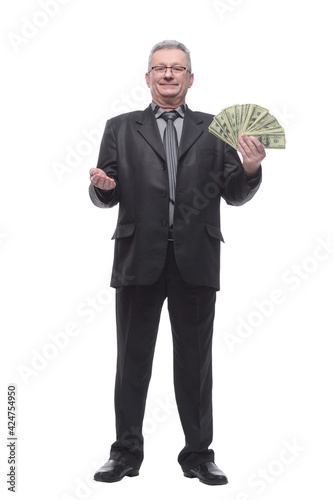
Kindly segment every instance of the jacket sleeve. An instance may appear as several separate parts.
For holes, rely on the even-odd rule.
[[[227,204],[237,206],[242,205],[251,199],[258,190],[262,180],[262,170],[261,166],[254,176],[248,177],[246,176],[239,156],[236,150],[227,144],[225,146],[225,151],[223,171],[223,181],[222,196],[225,200]]]
[[[117,155],[116,140],[112,120],[113,119],[107,121],[101,143],[98,160],[96,167],[101,169],[110,177],[115,180],[116,186],[113,190],[105,191],[95,187],[92,183],[89,188],[89,195],[95,206],[102,208],[109,208],[114,206],[120,201],[120,187],[117,178]]]

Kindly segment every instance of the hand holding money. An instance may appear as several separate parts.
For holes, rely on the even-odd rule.
[[[238,139],[238,148],[242,155],[243,163],[243,167],[246,175],[250,176],[255,174],[258,170],[260,166],[262,161],[266,155],[264,148],[260,141],[254,136],[248,137],[245,133]]]

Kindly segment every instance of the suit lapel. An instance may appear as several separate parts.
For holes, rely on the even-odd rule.
[[[179,156],[178,154],[179,160],[183,156],[196,141],[200,137],[204,130],[202,124],[203,120],[197,117],[194,112],[189,109],[188,108],[185,114],[183,127],[181,139],[179,147]]]
[[[154,114],[151,105],[142,112],[142,116],[136,119],[137,129],[140,134],[147,142],[160,157],[165,160],[165,156],[164,149],[160,134]]]
[[[165,161],[165,154],[163,144],[153,111],[150,106],[144,110],[138,118],[136,118],[137,129],[140,134],[160,157]],[[204,130],[202,125],[203,120],[197,117],[194,112],[187,108],[185,115],[181,139],[179,147],[179,152],[178,156],[179,160],[183,156],[202,134]]]

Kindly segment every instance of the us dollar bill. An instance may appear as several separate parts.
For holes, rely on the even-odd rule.
[[[255,137],[263,144],[264,148],[269,149],[285,149],[285,136],[281,134],[269,134],[271,133],[263,134],[259,134],[253,133],[255,134],[250,134]]]
[[[209,127],[210,132],[237,150],[239,150],[238,145],[239,138],[244,134],[256,137],[263,145],[266,148],[284,149],[286,144],[284,128],[279,123],[277,119],[269,113],[269,110],[258,105],[254,104],[236,104],[221,110],[214,118]]]
[[[223,128],[219,125],[221,124],[215,120],[213,120],[213,121],[209,126],[209,132],[213,134],[219,138],[220,139],[227,143],[231,146],[235,148],[235,144],[229,137],[225,132]]]

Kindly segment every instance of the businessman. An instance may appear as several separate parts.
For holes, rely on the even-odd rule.
[[[184,99],[194,80],[188,48],[176,41],[168,40],[156,44],[150,53],[146,81],[152,96],[152,102],[145,110],[126,113],[108,120],[101,144],[97,167],[90,169],[90,198],[97,207],[112,207],[119,204],[119,215],[113,238],[115,242],[111,286],[116,288],[117,364],[114,399],[116,423],[116,439],[111,447],[109,459],[94,475],[96,481],[113,482],[138,475],[143,458],[143,444],[142,425],[162,304],[167,299],[173,342],[174,387],[179,414],[185,437],[185,445],[177,457],[185,477],[196,478],[208,485],[227,484],[225,473],[217,467],[213,449],[209,448],[212,441],[212,339],[216,292],[220,287],[220,243],[223,239],[220,228],[220,199],[231,205],[242,205],[254,196],[261,182],[261,163],[265,156],[265,150],[257,138],[244,135],[238,141],[242,162],[234,149],[207,131],[213,115],[191,111]],[[164,474],[169,473],[163,464]]]

